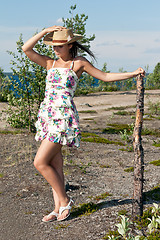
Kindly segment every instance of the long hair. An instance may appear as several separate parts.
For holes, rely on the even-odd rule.
[[[73,58],[75,58],[78,54],[79,50],[83,50],[83,51],[88,53],[91,57],[93,60],[97,60],[96,59],[93,53],[93,52],[86,47],[77,42],[72,42],[74,43],[70,43],[72,44],[72,49],[71,47],[70,52]]]

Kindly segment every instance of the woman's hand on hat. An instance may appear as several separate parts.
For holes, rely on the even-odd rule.
[[[140,74],[144,77],[145,75],[145,70],[142,68],[140,67],[132,73],[134,73],[134,76],[136,76]]]
[[[55,31],[59,31],[60,29],[60,31],[64,29],[66,29],[66,27],[58,26],[54,25],[54,26],[46,28],[47,33],[54,32]]]

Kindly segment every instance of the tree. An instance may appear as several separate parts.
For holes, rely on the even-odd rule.
[[[84,14],[76,14],[74,17],[74,12],[76,8],[76,5],[72,6],[71,5],[69,12],[71,15],[71,17],[66,19],[64,18],[62,18],[63,24],[64,22],[64,27],[66,27],[72,29],[74,33],[79,34],[81,34],[83,37],[80,41],[85,47],[90,48],[90,42],[94,40],[95,38],[95,34],[94,34],[91,36],[87,37],[86,34],[86,22],[88,18],[89,17]],[[81,54],[85,56],[86,54],[82,51],[81,50]]]
[[[76,8],[76,5],[72,6],[71,5],[69,12],[71,15],[71,17],[66,19],[64,18],[62,18],[64,25],[64,27],[66,27],[73,30],[73,32],[77,34],[81,34],[83,37],[80,41],[83,45],[84,46],[89,49],[90,47],[90,42],[94,40],[95,38],[95,34],[94,34],[91,36],[87,37],[86,34],[86,22],[88,18],[89,17],[84,14],[76,14],[74,17],[74,12]],[[76,93],[74,94],[86,94],[91,91],[93,90],[93,85],[94,87],[95,82],[94,78],[86,73],[84,73],[80,79],[79,82]],[[85,51],[79,50],[81,56],[85,56],[87,55]]]
[[[17,42],[17,50],[18,54],[8,51],[9,54],[13,56],[14,60],[11,61],[12,67],[11,68],[13,72],[13,77],[9,78],[8,84],[10,91],[8,95],[8,100],[9,104],[8,113],[9,113],[8,122],[14,127],[28,127],[30,132],[32,128],[33,119],[32,114],[33,110],[32,110],[34,102],[33,94],[34,90],[30,81],[33,77],[33,75],[30,70],[30,64],[29,60],[24,54],[22,50],[23,42],[22,35],[20,35],[19,39]]]
[[[40,104],[44,97],[45,82],[45,78],[47,71],[40,66],[32,62],[24,53],[22,49],[23,43],[22,33],[17,42],[17,53],[9,51],[7,52],[15,59],[11,61],[13,74],[13,77],[9,78],[7,83],[8,89],[8,100],[9,106],[8,111],[9,115],[8,120],[11,126],[18,128],[28,128],[29,132],[34,131],[35,127],[34,128],[34,123],[37,117],[37,114]],[[49,56],[52,56],[52,52],[50,48],[49,49],[45,47],[45,49],[41,39],[35,46],[36,51],[42,54],[42,53]]]
[[[160,88],[160,63],[156,63],[158,64],[156,65],[154,70],[153,73],[152,78],[153,76],[153,81],[156,87],[159,88]]]
[[[111,87],[112,83],[110,83],[99,80],[98,85],[99,83],[99,90],[102,91],[108,91]],[[107,70],[107,63],[105,62],[102,69],[101,70],[106,73],[107,73],[111,72]]]
[[[6,100],[3,94],[3,84],[5,76],[3,72],[3,70],[0,66],[0,101],[2,101]]]
[[[146,88],[151,89],[159,89],[160,87],[160,63],[157,63],[157,64],[154,69],[153,73],[149,74],[147,77],[146,84]]]
[[[136,89],[136,79],[132,78],[130,78],[124,81],[121,81],[117,83],[118,90],[123,90],[123,91]],[[128,71],[125,71],[122,67],[121,69],[120,67],[119,72],[124,73]]]

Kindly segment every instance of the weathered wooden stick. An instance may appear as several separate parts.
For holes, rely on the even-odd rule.
[[[143,180],[144,166],[144,154],[142,145],[141,140],[141,134],[143,121],[144,105],[144,87],[143,78],[140,74],[137,78],[137,106],[136,119],[133,136],[133,144],[135,156],[134,163],[134,188],[133,195],[132,214],[133,218],[134,218],[138,215],[142,216],[143,214],[143,186],[144,178]]]

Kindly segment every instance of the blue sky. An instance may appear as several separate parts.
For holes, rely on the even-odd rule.
[[[144,67],[149,65],[149,72],[152,72],[155,66],[160,60],[160,16],[159,12],[160,6],[160,0],[98,0],[60,0],[56,1],[52,0],[29,0],[25,1],[19,0],[10,0],[1,2],[0,27],[0,65],[5,71],[9,71],[11,66],[10,63],[11,58],[5,51],[10,50],[16,52],[16,42],[19,38],[20,33],[22,33],[24,41],[31,37],[38,29],[39,32],[42,28],[54,25],[62,25],[61,20],[62,17],[66,18],[70,17],[69,10],[71,5],[78,4],[75,13],[88,15],[86,30],[88,36],[94,34],[97,36],[91,45],[91,49],[95,54],[98,62],[95,67],[102,68],[104,62],[106,62],[109,70],[116,73],[121,68],[127,71],[132,71],[140,66]]]

